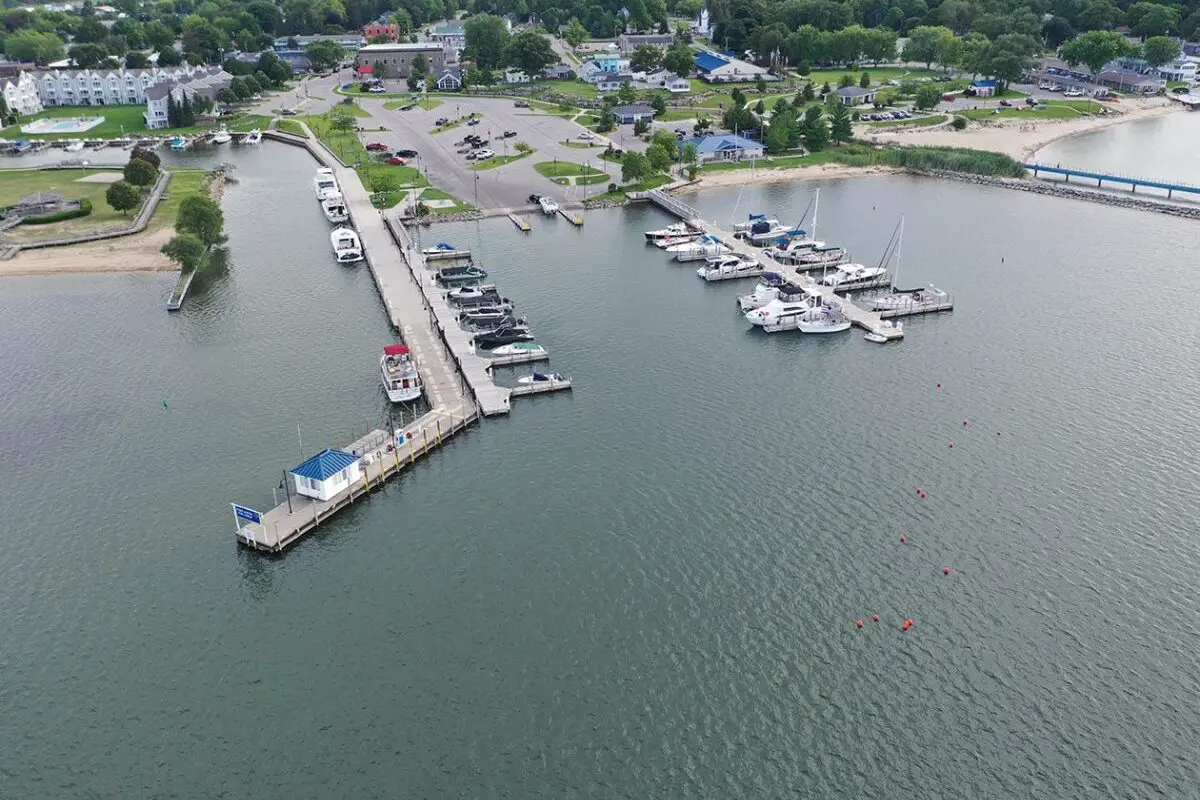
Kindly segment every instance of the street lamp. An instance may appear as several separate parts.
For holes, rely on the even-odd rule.
[[[478,188],[479,176],[476,172],[474,178],[474,203],[477,209],[478,207]]]

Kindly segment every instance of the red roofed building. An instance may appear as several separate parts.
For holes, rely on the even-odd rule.
[[[399,26],[395,23],[380,23],[376,22],[365,25],[362,30],[363,35],[369,42],[378,37],[385,37],[391,42],[397,42],[399,38]]]

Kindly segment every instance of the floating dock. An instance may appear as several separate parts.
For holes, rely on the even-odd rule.
[[[570,213],[560,206],[557,213],[577,227],[582,227],[584,222],[582,215]]]
[[[507,216],[514,224],[518,229],[524,232],[531,232],[531,227],[529,223],[515,213],[508,213]]]
[[[472,256],[471,251],[467,250],[439,250],[435,252],[421,253],[426,261],[442,261],[471,260]]]

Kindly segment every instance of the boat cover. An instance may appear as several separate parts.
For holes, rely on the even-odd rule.
[[[388,344],[383,350],[384,355],[393,356],[404,356],[408,355],[408,345],[404,344]]]

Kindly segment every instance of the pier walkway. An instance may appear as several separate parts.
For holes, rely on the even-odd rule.
[[[640,195],[645,199],[655,203],[668,212],[678,216],[690,226],[718,238],[735,253],[754,260],[772,271],[788,274],[789,268],[770,257],[762,250],[753,246],[725,231],[715,224],[702,219],[698,211],[661,191],[653,190]],[[820,293],[824,302],[840,306],[846,317],[855,325],[868,331],[879,334],[890,340],[903,338],[903,330],[885,322],[881,314],[854,305],[849,299],[838,296],[835,287],[821,285],[807,275],[798,274],[793,282],[804,287],[814,289]]]
[[[1034,163],[1023,164],[1026,170],[1031,170],[1035,178],[1042,174],[1063,176],[1064,182],[1069,183],[1072,177],[1096,181],[1096,186],[1100,187],[1105,183],[1127,185],[1134,194],[1139,187],[1165,190],[1169,199],[1176,192],[1200,195],[1200,186],[1184,183],[1175,183],[1139,177],[1074,169],[1069,167],[1051,166]]]

